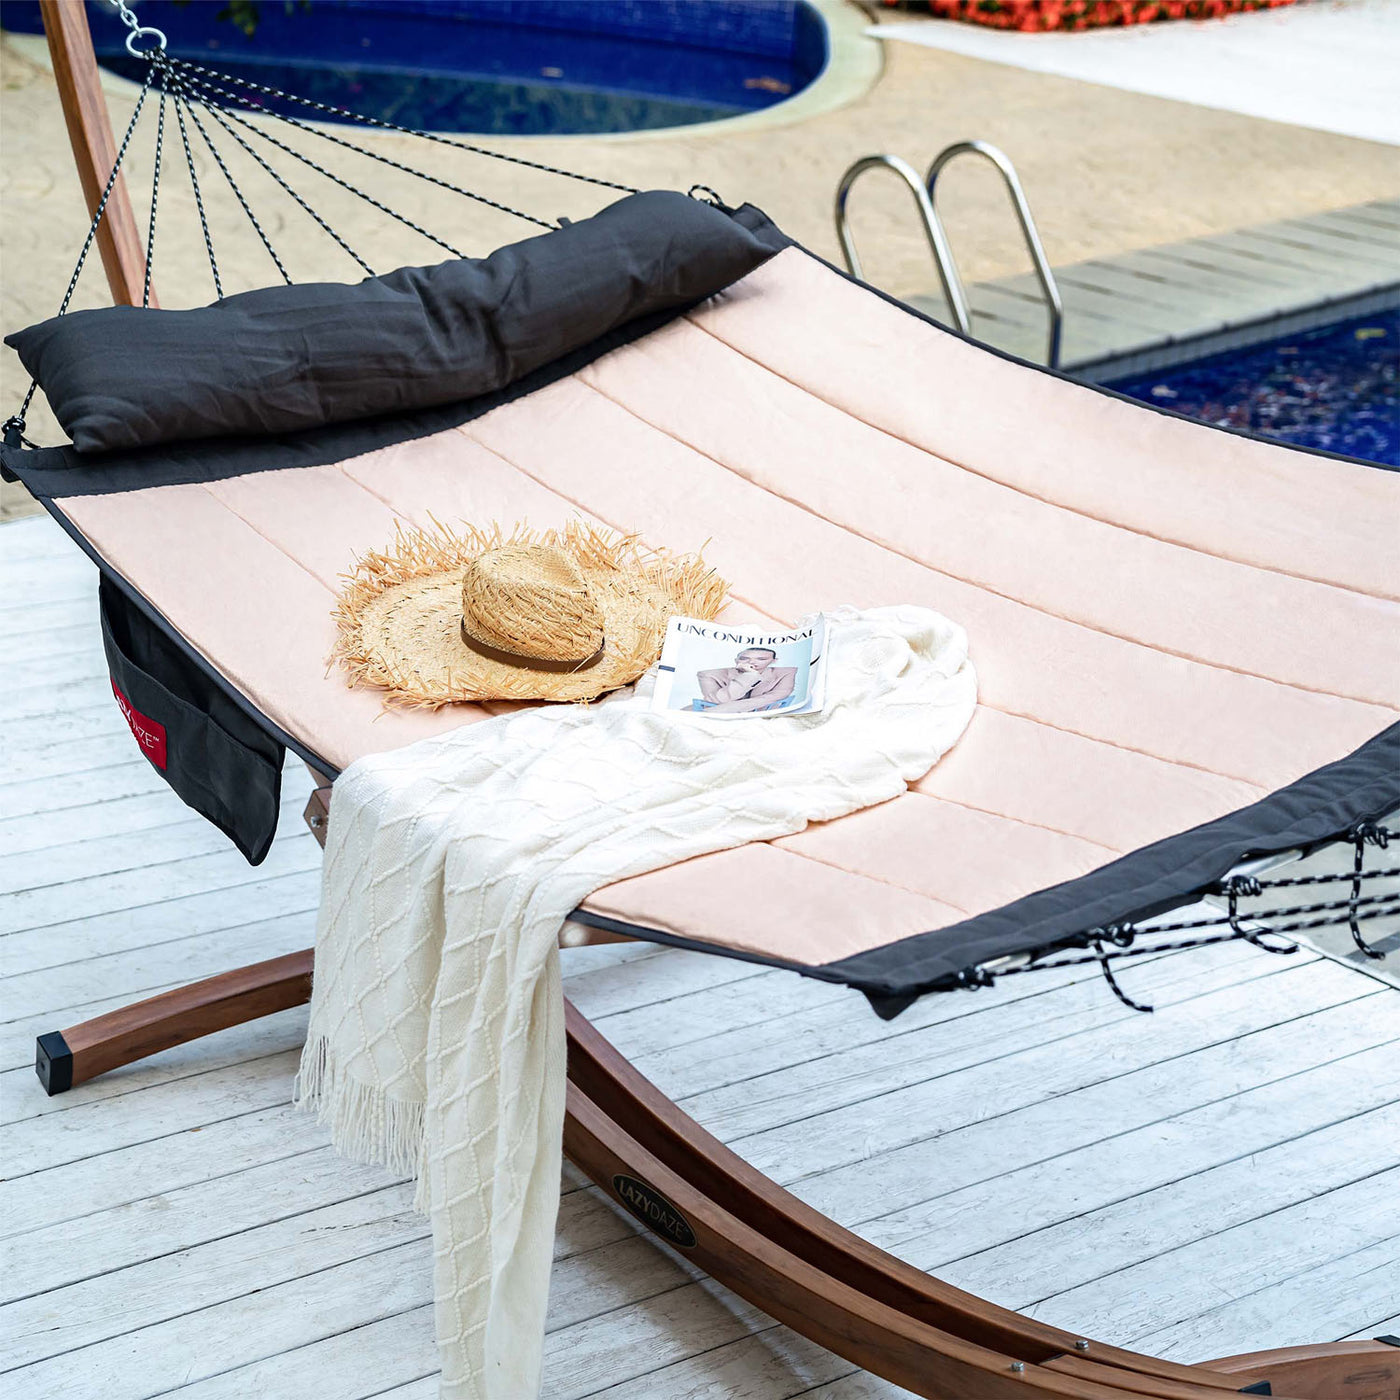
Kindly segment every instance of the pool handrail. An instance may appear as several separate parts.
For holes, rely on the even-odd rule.
[[[1059,367],[1063,332],[1063,302],[1023,188],[1011,160],[997,146],[976,139],[951,144],[935,156],[922,183],[913,168],[900,157],[884,154],[863,157],[846,170],[837,188],[834,210],[837,235],[848,272],[864,281],[862,266],[849,225],[848,200],[855,181],[870,169],[891,169],[910,188],[925,232],[945,300],[956,328],[965,335],[971,335],[970,314],[965,289],[936,205],[936,185],[939,174],[953,159],[965,154],[977,154],[990,161],[1002,176],[1029,252],[1049,318],[1046,363],[1051,368]]]
[[[937,177],[951,161],[962,155],[973,154],[983,157],[997,169],[1010,196],[1049,316],[1046,363],[1049,368],[1059,368],[1063,325],[1063,304],[1056,281],[1021,183],[1011,160],[1000,148],[982,140],[968,140],[950,144],[933,159],[925,176],[925,186],[936,224],[941,231],[941,222],[938,218],[935,192]]]
[[[855,278],[864,280],[862,267],[850,229],[847,208],[850,191],[856,180],[869,170],[883,168],[891,170],[903,180],[913,195],[940,281],[943,294],[958,330],[966,335],[970,334],[970,319],[965,292],[943,229],[928,191],[915,170],[902,158],[886,154],[865,156],[854,163],[843,175],[836,193],[834,209],[837,234],[848,271]]]

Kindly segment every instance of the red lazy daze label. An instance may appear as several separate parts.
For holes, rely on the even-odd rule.
[[[146,757],[161,771],[165,771],[167,764],[167,742],[165,726],[134,708],[113,679],[111,683],[115,698],[128,725]]]

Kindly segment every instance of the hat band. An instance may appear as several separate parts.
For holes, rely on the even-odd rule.
[[[471,635],[462,620],[459,624],[460,638],[470,650],[489,660],[524,670],[561,674],[570,674],[587,671],[598,664],[603,659],[606,649],[606,642],[591,656],[581,661],[560,660],[556,661],[525,656],[521,654],[490,646]]]

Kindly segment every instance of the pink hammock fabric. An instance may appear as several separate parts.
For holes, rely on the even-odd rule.
[[[505,520],[552,526],[579,514],[681,551],[700,548],[734,585],[730,617],[786,620],[820,607],[914,602],[965,626],[982,685],[980,707],[960,745],[908,796],[782,840],[745,847],[612,885],[587,903],[591,913],[723,949],[812,966],[952,924],[1104,866],[1124,853],[1239,809],[1356,749],[1400,719],[1400,585],[1393,548],[1400,476],[1204,428],[994,356],[854,284],[792,247],[695,310],[559,379],[457,427],[332,464],[53,501],[99,553],[262,712],[336,768],[504,707],[391,713],[328,666],[333,596],[356,555],[389,542],[397,522]],[[737,899],[763,905],[773,916],[737,928],[724,911]]]

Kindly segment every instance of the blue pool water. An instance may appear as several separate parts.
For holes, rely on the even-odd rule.
[[[134,6],[142,23],[165,31],[171,53],[252,81],[416,129],[502,135],[612,132],[684,125],[743,114],[772,105],[806,87],[823,69],[827,55],[826,24],[805,0],[312,0],[309,5],[262,0],[256,32],[250,39],[219,15],[217,0],[143,0]],[[146,68],[122,49],[126,32],[110,6],[89,0],[87,8],[100,63],[137,80]],[[0,0],[0,25],[14,32],[40,32],[38,0]]]
[[[1400,309],[1391,311],[1212,356],[1162,371],[1117,381],[1108,386],[1145,402],[1169,408],[1214,424],[1244,429],[1314,449],[1323,449],[1400,467]]]

